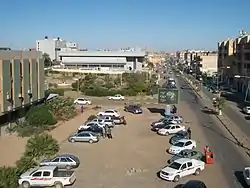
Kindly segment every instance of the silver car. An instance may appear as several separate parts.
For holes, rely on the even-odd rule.
[[[99,141],[99,137],[96,133],[85,131],[77,133],[76,133],[70,136],[69,135],[68,141],[73,143],[74,142],[84,142],[95,143]]]
[[[80,165],[80,160],[76,156],[69,154],[61,154],[63,155],[58,155],[55,157],[50,159],[46,159],[42,161],[39,165],[42,166],[57,166],[59,168],[65,168],[69,170],[69,169],[76,168]]]

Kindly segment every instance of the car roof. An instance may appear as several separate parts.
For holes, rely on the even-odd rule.
[[[194,159],[184,158],[180,158],[178,159],[177,159],[174,161],[181,164],[192,161]]]
[[[196,142],[194,140],[188,139],[181,139],[177,142],[188,142],[186,141]]]
[[[38,170],[49,170],[53,171],[58,167],[56,166],[41,166],[43,167],[39,167]]]
[[[205,183],[199,180],[191,180],[189,181],[185,184],[183,186],[188,188],[191,187],[189,188],[194,187],[198,187],[200,185],[205,185]]]
[[[114,109],[107,109],[104,111],[117,111]]]

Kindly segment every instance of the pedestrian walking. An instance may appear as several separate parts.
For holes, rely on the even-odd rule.
[[[112,136],[111,128],[108,128],[107,131],[107,135],[109,139],[110,139],[114,138]]]
[[[108,127],[109,126],[105,125],[103,131],[104,129],[104,138],[107,138],[108,134]]]
[[[84,110],[84,106],[82,105],[81,105],[81,112],[82,114]]]
[[[191,130],[190,126],[187,130],[188,136],[190,140],[191,138]]]

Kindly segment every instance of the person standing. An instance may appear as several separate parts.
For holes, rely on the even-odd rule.
[[[191,130],[190,126],[187,130],[188,136],[190,140],[191,138]]]
[[[111,128],[108,128],[107,131],[107,135],[109,139],[110,139],[114,138],[112,137],[112,133]]]
[[[104,138],[107,138],[108,134],[108,127],[109,126],[105,125],[103,131],[104,129]]]

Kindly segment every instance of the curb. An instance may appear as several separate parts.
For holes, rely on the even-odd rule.
[[[224,115],[220,116],[219,115],[215,115],[216,117],[220,122],[223,126],[234,139],[235,140],[237,145],[245,149],[250,149],[246,146],[245,145],[241,140],[240,142],[240,139],[232,132],[234,131],[230,130],[229,126],[226,124],[225,124],[223,119],[221,118],[224,117],[229,123],[233,124],[233,123],[228,117]],[[198,95],[200,99],[202,99],[201,95],[196,91],[195,90],[195,89],[191,83],[190,79],[189,81],[186,77],[184,77],[188,82],[191,87],[196,95]],[[212,102],[208,97],[206,97],[208,100]]]

